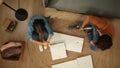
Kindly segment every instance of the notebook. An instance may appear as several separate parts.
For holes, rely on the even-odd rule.
[[[60,42],[62,43],[55,43],[50,45],[50,50],[52,58],[52,60],[55,60],[65,58],[67,57],[66,49],[64,43],[65,42]]]
[[[66,62],[53,65],[52,64],[52,68],[93,68],[92,58],[91,55],[87,55],[89,56],[80,57],[74,60],[68,61]]]
[[[64,42],[67,50],[68,50],[81,53],[82,51],[83,44],[84,42],[84,38],[82,38],[78,37],[65,34],[54,32],[54,35],[51,40],[50,44],[62,42]]]

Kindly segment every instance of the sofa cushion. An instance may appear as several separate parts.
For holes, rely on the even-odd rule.
[[[112,17],[120,17],[120,13],[119,4],[120,1],[119,0],[113,1],[115,0],[91,0],[93,1],[89,0],[50,0],[48,1],[50,2],[46,1],[47,6],[50,7],[55,8],[59,10],[61,10],[68,11],[77,13],[90,14],[99,16]]]

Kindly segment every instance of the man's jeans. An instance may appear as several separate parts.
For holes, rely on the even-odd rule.
[[[92,30],[89,32],[87,32],[87,37],[88,35],[89,42],[93,40],[95,43],[96,43],[99,37],[99,34],[97,30],[97,27],[93,24],[89,22],[84,28],[91,27],[92,27]],[[90,43],[90,47],[92,50],[96,50],[96,47],[91,44]],[[78,25],[76,26],[81,27],[83,23],[83,22],[80,22],[76,24]],[[87,31],[86,29],[85,31]]]
[[[89,41],[94,40],[92,41],[97,42],[99,35],[98,30],[97,32],[97,27],[93,24],[89,22],[84,28],[91,27],[92,27],[92,28],[91,32],[87,33]],[[79,22],[77,26],[81,27],[83,22]]]

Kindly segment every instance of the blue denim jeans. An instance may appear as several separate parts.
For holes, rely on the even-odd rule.
[[[87,33],[87,35],[90,43],[91,40],[95,41],[93,42],[97,42],[97,41],[99,37],[99,34],[97,30],[97,27],[93,24],[89,22],[85,27],[85,28],[88,27],[92,27],[92,28],[91,32]],[[81,27],[83,22],[82,21],[78,23],[77,22],[77,26]]]
[[[96,43],[99,37],[99,32],[98,34],[97,27],[95,25],[89,22],[85,27],[86,28],[87,27],[91,27],[93,29],[88,33],[87,34],[89,41],[91,50],[95,51],[96,49],[96,47],[91,44],[90,41],[92,41],[92,40]],[[81,27],[83,22],[78,22],[77,25],[77,27]]]

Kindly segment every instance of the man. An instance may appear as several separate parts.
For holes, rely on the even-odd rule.
[[[101,17],[93,16],[87,16],[83,22],[80,22],[75,25],[70,26],[69,29],[71,29],[75,27],[80,29],[82,32],[83,30],[87,32],[88,38],[90,43],[90,47],[92,50],[96,50],[96,47],[102,50],[104,50],[108,49],[112,46],[114,37],[114,29],[112,24],[109,19]]]
[[[90,33],[88,33],[89,43],[90,41],[91,46],[90,46],[92,50],[96,50],[95,46],[96,47],[100,49],[103,50],[104,50],[108,49],[112,46],[114,37],[114,29],[112,24],[109,19],[101,17],[93,16],[87,16],[85,20],[84,19],[82,26],[81,24],[80,30],[85,30],[83,29],[87,26],[86,25],[90,24],[92,28],[92,32]]]

